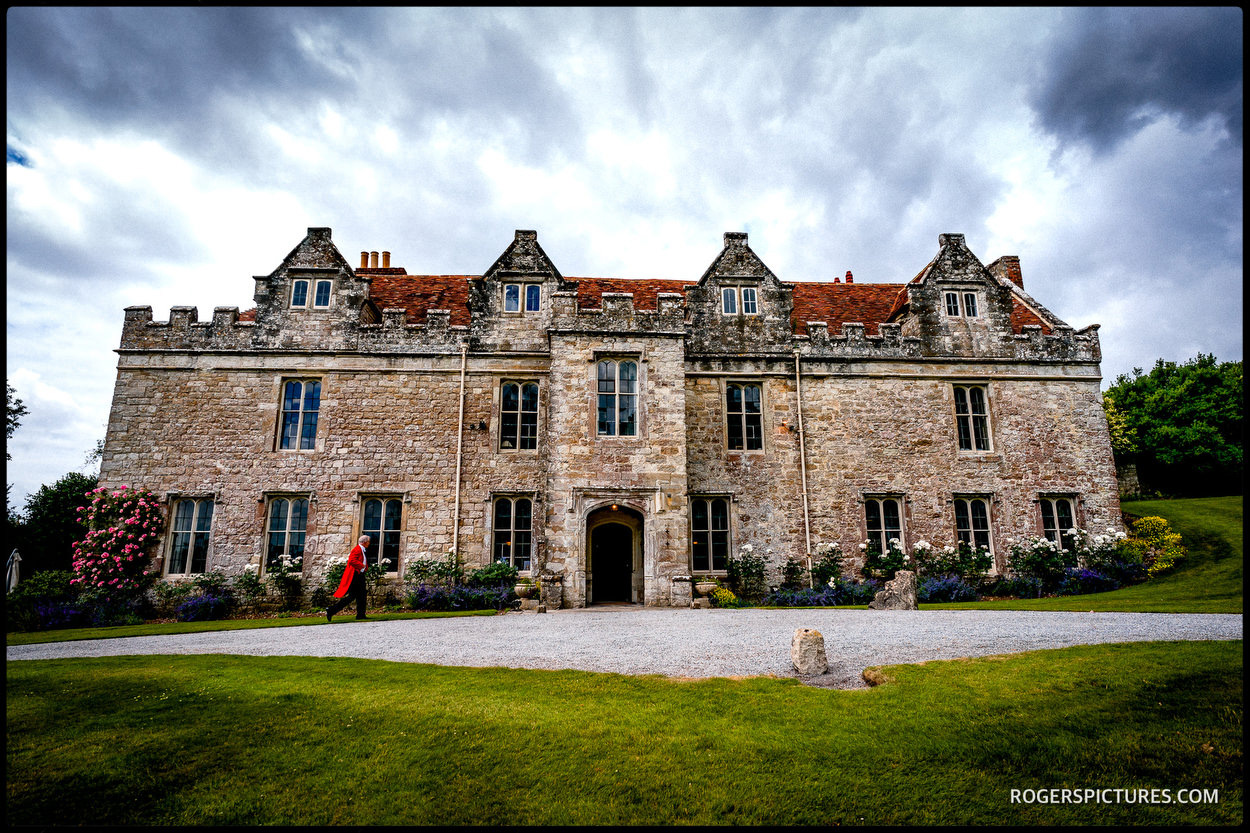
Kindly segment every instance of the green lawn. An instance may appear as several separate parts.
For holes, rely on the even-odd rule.
[[[880,669],[885,684],[864,691],[830,691],[770,678],[685,681],[588,673],[454,668],[351,659],[172,656],[9,662],[6,675],[6,822],[13,825],[676,824],[1239,824],[1242,820],[1242,647],[1240,641],[1104,645]],[[1218,804],[1089,803],[1060,805],[1011,803],[1011,789],[1216,789]]]

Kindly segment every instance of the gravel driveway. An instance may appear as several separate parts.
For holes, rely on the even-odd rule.
[[[1163,640],[1241,640],[1241,614],[1100,613],[993,611],[733,610],[652,609],[622,606],[496,616],[361,622],[342,620],[328,625],[107,639],[7,647],[7,660],[146,654],[205,654],[343,656],[446,665],[557,669],[691,677],[772,675],[791,678],[790,645],[796,628],[814,628],[823,634],[831,672],[815,684],[841,688],[865,687],[861,674],[865,667],[1100,643]]]

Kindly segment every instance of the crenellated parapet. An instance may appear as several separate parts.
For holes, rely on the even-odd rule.
[[[360,324],[358,332],[358,349],[362,352],[416,353],[451,348],[456,350],[470,342],[470,327],[450,325],[451,312],[447,310],[427,310],[425,324],[406,323],[406,309],[387,308],[382,310],[382,322],[377,324]]]
[[[795,347],[806,356],[817,358],[917,358],[923,355],[921,338],[902,336],[900,324],[880,324],[877,336],[867,336],[864,323],[844,323],[840,335],[829,336],[827,322],[807,322],[807,336],[794,336]]]
[[[1101,361],[1101,352],[1098,331],[1100,325],[1094,324],[1077,331],[1068,326],[1056,326],[1051,334],[1044,334],[1041,325],[1023,325],[1021,334],[1011,336],[1010,344],[1014,350],[1014,358],[1024,360]]]
[[[238,307],[216,307],[211,321],[198,321],[198,309],[193,306],[178,306],[171,308],[168,321],[154,321],[151,306],[126,307],[120,350],[239,350],[252,349],[256,326],[254,321],[240,321]]]
[[[686,333],[684,299],[679,293],[661,292],[657,294],[657,310],[638,310],[635,306],[633,293],[621,292],[603,292],[601,298],[601,307],[596,309],[579,309],[576,291],[559,291],[551,295],[551,330],[557,332],[582,332],[592,334],[657,334],[684,337]]]

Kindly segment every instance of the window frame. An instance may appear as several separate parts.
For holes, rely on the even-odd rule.
[[[327,309],[332,305],[333,291],[333,281],[329,279],[316,279],[312,281],[313,299],[312,305],[314,309]],[[320,300],[321,290],[324,285],[325,289],[325,300],[323,304]]]
[[[990,392],[988,383],[952,383],[952,391],[956,429],[957,450],[961,454],[994,454],[994,447],[990,414]],[[983,412],[973,412],[973,390],[979,391],[982,399]],[[960,394],[962,390],[966,412],[960,413]],[[977,429],[980,425],[982,437],[978,438]],[[977,446],[981,438],[984,442],[984,447]],[[964,445],[966,436],[968,445]]]
[[[189,577],[206,573],[209,559],[212,553],[212,522],[216,512],[214,496],[200,495],[174,495],[169,498],[169,530],[164,568],[164,575],[168,577]],[[185,570],[173,571],[174,555],[178,540],[181,535],[186,535]],[[179,507],[186,503],[192,504],[189,526],[185,529],[179,529]],[[197,559],[196,552],[199,547],[198,537],[202,535],[206,536],[202,557],[203,567],[198,570],[194,569]],[[204,505],[208,506],[208,529],[199,529]]]
[[[394,558],[393,569],[386,570],[383,574],[390,576],[399,574],[402,554],[404,501],[404,495],[394,493],[369,493],[360,495],[359,535],[370,535],[370,546],[365,555],[367,567],[379,563],[379,559],[386,556],[386,541],[384,536],[393,536]],[[369,503],[380,502],[380,513],[378,519],[378,527],[366,526]],[[394,528],[388,528],[389,517],[388,510],[391,504],[397,504],[399,515]]]
[[[1079,501],[1078,495],[1074,493],[1043,493],[1038,496],[1039,513],[1043,537],[1057,544],[1066,551],[1074,551],[1075,547],[1074,537],[1067,532],[1068,529],[1079,528],[1077,512]],[[1071,523],[1066,528],[1061,526],[1058,508],[1060,502],[1067,503]],[[1053,523],[1048,529],[1047,521],[1048,509]]]
[[[321,377],[282,377],[279,384],[279,409],[275,450],[282,452],[317,452],[317,431],[320,426],[321,400],[324,386]],[[297,410],[288,409],[288,387],[295,382],[301,384]],[[310,382],[317,385],[316,409],[307,409],[307,386]],[[287,446],[288,434],[288,414],[296,414],[293,445]],[[312,416],[310,444],[306,448],[304,442],[308,424],[307,418],[310,412]]]
[[[730,496],[725,494],[701,494],[691,496],[689,500],[689,522],[690,540],[689,561],[691,573],[722,576],[727,575],[728,560],[733,551],[733,502]],[[715,517],[714,507],[719,503],[724,505],[724,529],[714,527]],[[721,558],[723,566],[717,568],[717,542],[713,536],[718,533],[723,536],[722,543],[723,554]],[[704,504],[706,526],[697,526],[696,504]],[[706,560],[706,567],[697,567],[696,560],[699,556],[699,549],[704,549]],[[701,546],[697,538],[701,532],[706,534],[706,539]]]
[[[542,308],[542,283],[534,281],[504,281],[502,285],[501,303],[500,310],[507,315],[523,315],[541,312]],[[516,297],[517,309],[508,309],[508,289],[516,286]],[[531,289],[538,291],[535,305],[531,309]]]
[[[496,446],[497,450],[508,453],[537,450],[541,419],[542,391],[538,381],[519,379],[502,379],[499,386],[499,425]],[[507,398],[507,389],[510,385],[517,387],[516,410],[506,410]],[[534,390],[533,411],[525,410],[526,399],[525,392],[531,386]],[[527,424],[532,422],[532,445],[525,445]],[[506,433],[509,414],[515,414],[515,430]],[[505,439],[512,439],[516,444],[510,447],[504,445]],[[527,415],[533,415],[530,419],[526,419]]]
[[[955,290],[943,290],[943,307],[946,318],[981,318],[980,292],[973,290],[957,289]]]
[[[307,278],[292,279],[290,303],[290,308],[295,309],[307,309],[309,305],[309,297],[311,286],[311,280]],[[303,292],[303,303],[296,303],[297,294],[302,285]]]
[[[899,493],[872,493],[863,495],[861,501],[864,506],[863,514],[865,535],[865,540],[877,543],[881,554],[888,552],[889,541],[893,538],[897,538],[901,546],[906,549],[906,537],[905,496]],[[897,514],[897,526],[891,526],[887,524],[886,502],[894,503]],[[878,528],[874,530],[870,517],[870,506],[875,504],[878,521]],[[890,535],[890,530],[897,530],[897,535]]]
[[[993,525],[992,496],[985,494],[956,494],[951,498],[955,520],[956,542],[966,541],[975,546],[979,545],[978,534],[984,534],[984,542],[992,560],[995,555]],[[983,504],[985,525],[983,530],[977,527],[972,505]],[[964,514],[968,522],[966,527],[961,527],[960,508],[961,503],[965,504]],[[964,532],[969,533],[966,539]]]
[[[754,286],[732,285],[721,287],[721,295],[720,314],[725,317],[750,316],[757,316],[759,312],[758,288]],[[731,310],[726,308],[726,301],[731,301],[735,309]],[[750,292],[750,302],[751,310],[747,310],[748,301],[746,293]]]
[[[309,522],[312,506],[311,496],[298,493],[281,493],[266,496],[266,509],[264,519],[264,540],[262,560],[262,575],[270,574],[273,562],[281,558],[281,556],[274,557],[273,548],[273,535],[278,534],[283,536],[282,554],[299,558],[301,563],[298,571],[302,573],[305,560]],[[283,528],[279,531],[273,528],[275,506],[280,502],[287,504]],[[296,513],[291,510],[299,503],[303,503],[302,526],[297,532],[291,525]],[[295,534],[302,536],[299,545],[298,556],[291,556],[291,536]]]
[[[725,427],[724,446],[727,452],[740,453],[765,453],[764,415],[767,410],[764,403],[764,383],[755,381],[726,380],[723,386],[722,402]],[[756,388],[758,392],[758,412],[754,414],[747,413],[746,388]],[[758,447],[750,447],[748,427],[751,415],[758,418]],[[737,388],[741,391],[740,398],[741,410],[731,411],[730,393],[732,388]],[[731,426],[735,423],[735,417],[740,428],[741,447],[734,448],[731,443],[734,436]]]
[[[593,364],[595,405],[594,410],[595,436],[600,439],[607,438],[635,440],[641,436],[642,430],[641,398],[640,389],[642,385],[641,373],[642,361],[641,356],[631,355],[608,354],[596,356]],[[631,397],[633,406],[632,433],[621,433],[622,419],[622,401],[623,397]],[[612,397],[613,418],[610,432],[603,432],[604,421],[600,418],[605,396]],[[628,393],[621,392],[621,366],[630,363],[633,367],[633,391]],[[601,376],[601,369],[604,364],[613,364],[614,374],[611,380],[613,385],[612,390],[606,392],[603,388],[605,380]]]
[[[533,572],[533,565],[536,554],[534,528],[536,497],[531,493],[510,493],[493,493],[490,502],[490,552],[491,563],[505,563],[516,568],[519,574],[529,574]],[[517,526],[518,506],[523,502],[529,505],[528,526],[523,528]],[[519,560],[529,566],[518,566],[518,533],[526,536],[525,541],[526,557]],[[506,502],[508,506],[508,524],[505,530],[499,526],[500,515],[499,507]],[[501,533],[506,534],[508,540],[504,542],[500,540]],[[500,558],[501,551],[507,554],[507,558]]]

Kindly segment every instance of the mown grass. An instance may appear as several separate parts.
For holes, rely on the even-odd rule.
[[[579,672],[452,668],[351,659],[214,656],[123,657],[7,663],[6,823],[13,824],[294,824],[1239,824],[1242,820],[1242,662],[1240,641],[1103,645],[879,669],[885,684],[867,691],[830,691],[770,678],[683,681]],[[1219,804],[1012,804],[1011,789],[1090,788],[1218,789]]]
[[[148,623],[107,627],[89,627],[37,632],[8,633],[6,643],[10,645],[19,645],[103,638],[182,634],[214,631],[326,625],[324,612],[308,614],[300,614],[276,618],[183,622]],[[369,619],[377,621],[465,616],[489,616],[497,614],[494,610],[475,611],[370,613]],[[339,618],[333,624],[337,626],[356,622],[350,614]]]

